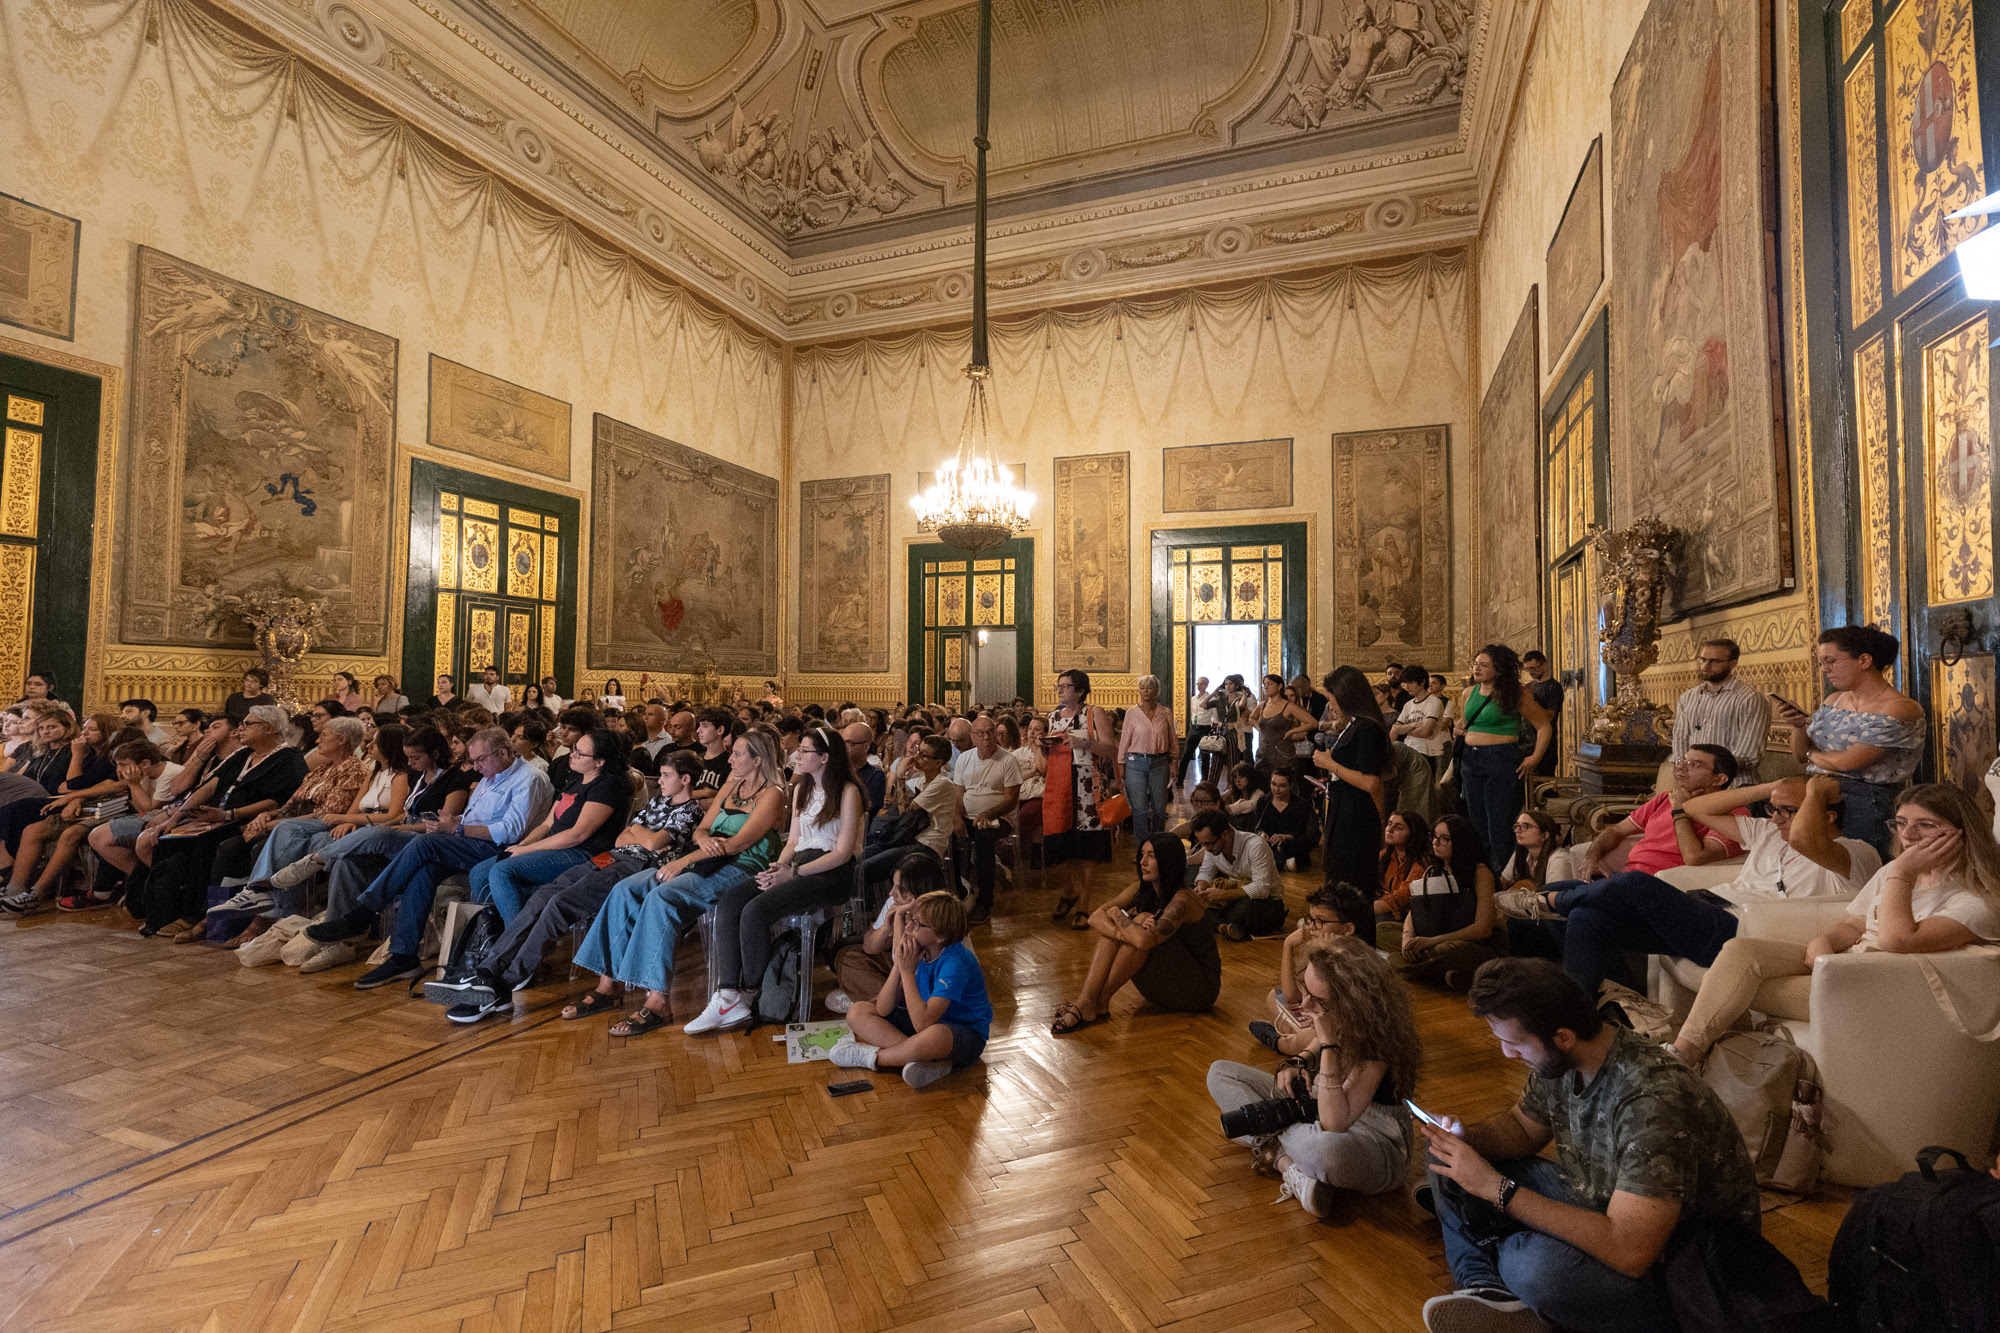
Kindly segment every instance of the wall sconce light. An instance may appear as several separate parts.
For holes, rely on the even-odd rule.
[[[977,641],[980,646],[986,646],[990,641],[990,635],[988,630],[980,629],[977,635]]]
[[[1955,250],[1967,297],[1984,301],[2000,300],[2000,227],[1989,227],[1959,244]],[[1994,193],[1947,216],[1954,219],[2000,213],[2000,193]]]

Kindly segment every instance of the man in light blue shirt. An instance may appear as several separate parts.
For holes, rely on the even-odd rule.
[[[365,933],[390,904],[400,898],[387,961],[355,980],[356,989],[370,989],[421,975],[420,944],[438,884],[455,872],[465,871],[499,853],[541,822],[553,803],[553,791],[545,775],[516,757],[505,731],[490,727],[473,734],[466,752],[480,775],[461,817],[437,819],[436,828],[409,841],[361,896],[354,911],[307,928],[310,939],[331,944]]]

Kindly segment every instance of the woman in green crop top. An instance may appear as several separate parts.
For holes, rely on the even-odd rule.
[[[732,743],[729,776],[694,835],[694,851],[656,870],[645,869],[617,883],[575,955],[575,963],[599,974],[598,986],[562,1011],[567,1020],[612,1009],[618,983],[646,990],[643,1005],[609,1030],[615,1036],[639,1035],[670,1023],[669,995],[675,951],[679,938],[731,888],[751,882],[776,856],[785,839],[785,788],[777,732],[762,725],[752,727]]]
[[[1506,644],[1488,644],[1473,661],[1473,685],[1466,692],[1456,731],[1466,746],[1457,763],[1466,814],[1481,838],[1480,858],[1496,871],[1512,850],[1514,821],[1524,806],[1523,780],[1536,768],[1552,739],[1552,718],[1522,686],[1520,658]]]

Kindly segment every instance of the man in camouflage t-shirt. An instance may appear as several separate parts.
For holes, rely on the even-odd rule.
[[[1574,1332],[1671,1333],[1676,1327],[1657,1265],[1677,1226],[1706,1224],[1758,1230],[1760,1213],[1752,1162],[1735,1123],[1712,1090],[1670,1052],[1600,1020],[1585,992],[1546,959],[1501,959],[1479,969],[1469,999],[1473,1014],[1486,1020],[1508,1056],[1527,1062],[1532,1072],[1515,1107],[1469,1128],[1446,1116],[1443,1129],[1420,1125],[1430,1144],[1433,1194],[1457,1291],[1425,1303],[1424,1319],[1431,1332],[1541,1330],[1543,1320]],[[1553,1164],[1535,1155],[1553,1139],[1559,1160]]]

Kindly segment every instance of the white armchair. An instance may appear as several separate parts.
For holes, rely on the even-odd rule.
[[[1820,959],[1808,981],[1807,1019],[1782,1019],[1794,1041],[1816,1061],[1825,1095],[1829,1153],[1825,1174],[1836,1183],[1866,1187],[1895,1179],[1908,1170],[1918,1150],[1933,1143],[1954,1147],[1976,1159],[1986,1155],[2000,1111],[2000,1041],[1978,1041],[1945,1017],[1916,955],[1851,952]],[[1961,1019],[1974,1032],[1992,1030],[2000,1016],[2000,959],[1970,950],[1921,956],[1934,966]],[[1847,899],[1817,898],[1753,903],[1742,910],[1741,935],[1806,942],[1847,913]],[[1652,996],[1683,1019],[1707,970],[1685,959],[1655,956],[1650,967]],[[1661,876],[1682,889],[1709,887],[1730,877],[1731,872],[1704,867],[1670,871]],[[1759,999],[1779,988],[1799,986],[1799,978],[1766,982]]]

